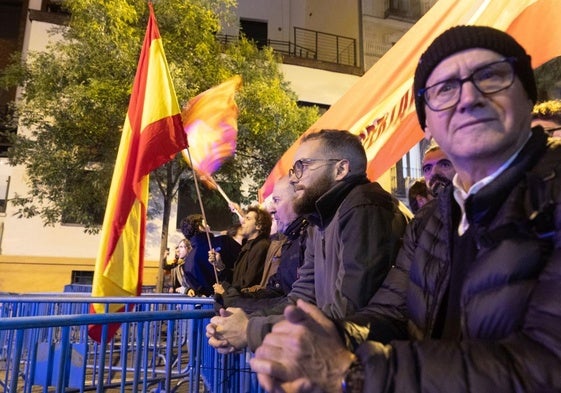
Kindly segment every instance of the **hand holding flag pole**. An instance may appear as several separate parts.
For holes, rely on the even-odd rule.
[[[204,223],[204,227],[209,249],[210,250],[214,249],[213,248],[210,235],[210,227],[208,226],[204,206],[202,202],[202,199],[196,173],[192,165],[191,165],[197,198],[200,208]],[[211,264],[213,265],[213,270],[216,284],[219,284],[218,271],[215,264]],[[182,151],[185,156],[185,153],[192,163],[191,159],[189,146]]]
[[[208,185],[210,189],[211,187],[217,190],[225,200],[227,202],[228,206],[232,212],[236,214],[241,222],[243,221],[243,216],[238,204],[231,200],[220,186],[214,179],[211,175],[200,175],[201,181]]]

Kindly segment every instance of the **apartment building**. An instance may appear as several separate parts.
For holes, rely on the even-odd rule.
[[[283,55],[282,71],[296,93],[301,105],[316,105],[326,109],[340,98],[343,93],[399,39],[436,1],[416,0],[240,0],[237,10],[239,25],[225,26],[222,32],[224,39],[237,36],[242,32],[260,45],[267,45]],[[40,218],[26,219],[16,217],[8,200],[16,195],[25,195],[27,190],[25,168],[8,166],[6,156],[7,140],[0,140],[0,292],[61,291],[64,285],[74,282],[88,282],[92,275],[100,236],[86,234],[81,226],[69,225],[44,226]],[[63,23],[68,16],[61,12],[61,0],[0,0],[0,70],[6,65],[10,54],[16,51],[41,50],[47,45],[47,31],[54,25]],[[155,284],[159,255],[161,224],[157,219],[147,224],[145,284]],[[418,166],[420,149],[416,147],[404,158],[405,166],[400,162],[382,182],[385,187],[400,192],[404,178],[421,176]],[[16,90],[0,93],[0,127],[7,132],[27,132],[12,126],[4,121],[9,116],[7,104],[16,99]],[[181,234],[174,228],[170,228],[170,245],[179,240]],[[172,210],[171,224],[177,223],[177,205]]]

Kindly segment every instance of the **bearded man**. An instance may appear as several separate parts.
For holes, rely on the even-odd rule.
[[[303,265],[290,293],[284,297],[273,307],[255,312],[248,316],[239,308],[220,309],[220,314],[212,319],[206,330],[209,343],[221,353],[227,353],[239,350],[247,346],[252,350],[258,347],[274,323],[282,319],[284,307],[301,299],[311,302],[332,318],[343,318],[362,308],[378,288],[394,262],[410,213],[402,211],[402,205],[377,183],[369,181],[366,175],[367,157],[359,138],[347,131],[335,130],[324,130],[304,136],[295,154],[293,168],[288,172],[295,191],[294,210],[297,215],[305,217],[310,223]]]
[[[437,197],[440,191],[452,184],[453,177],[456,173],[456,170],[444,151],[440,147],[437,143],[432,143],[427,149],[424,154],[422,162],[422,169],[425,181],[429,192],[433,198]]]

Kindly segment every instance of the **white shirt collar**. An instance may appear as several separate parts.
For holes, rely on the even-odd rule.
[[[467,192],[462,189],[457,173],[454,177],[452,182],[454,187],[454,191],[453,195],[461,210],[461,219],[458,228],[458,233],[461,237],[466,232],[469,227],[469,223],[465,213],[465,202],[470,195],[474,195],[491,182],[503,172],[507,169],[517,156],[530,138],[532,133],[530,133],[525,143],[502,165],[493,173],[473,184]]]

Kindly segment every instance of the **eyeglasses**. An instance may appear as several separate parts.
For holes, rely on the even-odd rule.
[[[310,158],[308,159],[301,159],[296,161],[293,166],[288,172],[289,176],[295,175],[294,176],[298,179],[299,179],[303,176],[304,167],[308,166],[314,163],[315,162],[337,162],[342,160],[340,159],[314,159]]]
[[[560,127],[546,128],[544,128],[545,133],[549,134],[551,137],[555,131],[560,131],[561,129],[561,125]]]
[[[475,70],[471,75],[463,79],[455,78],[439,82],[431,86],[421,89],[417,92],[417,96],[422,97],[429,108],[434,111],[442,111],[456,106],[460,100],[463,83],[471,81],[477,90],[483,94],[493,94],[506,89],[513,84],[515,75],[513,64],[517,58],[506,58],[506,59],[488,64]]]

